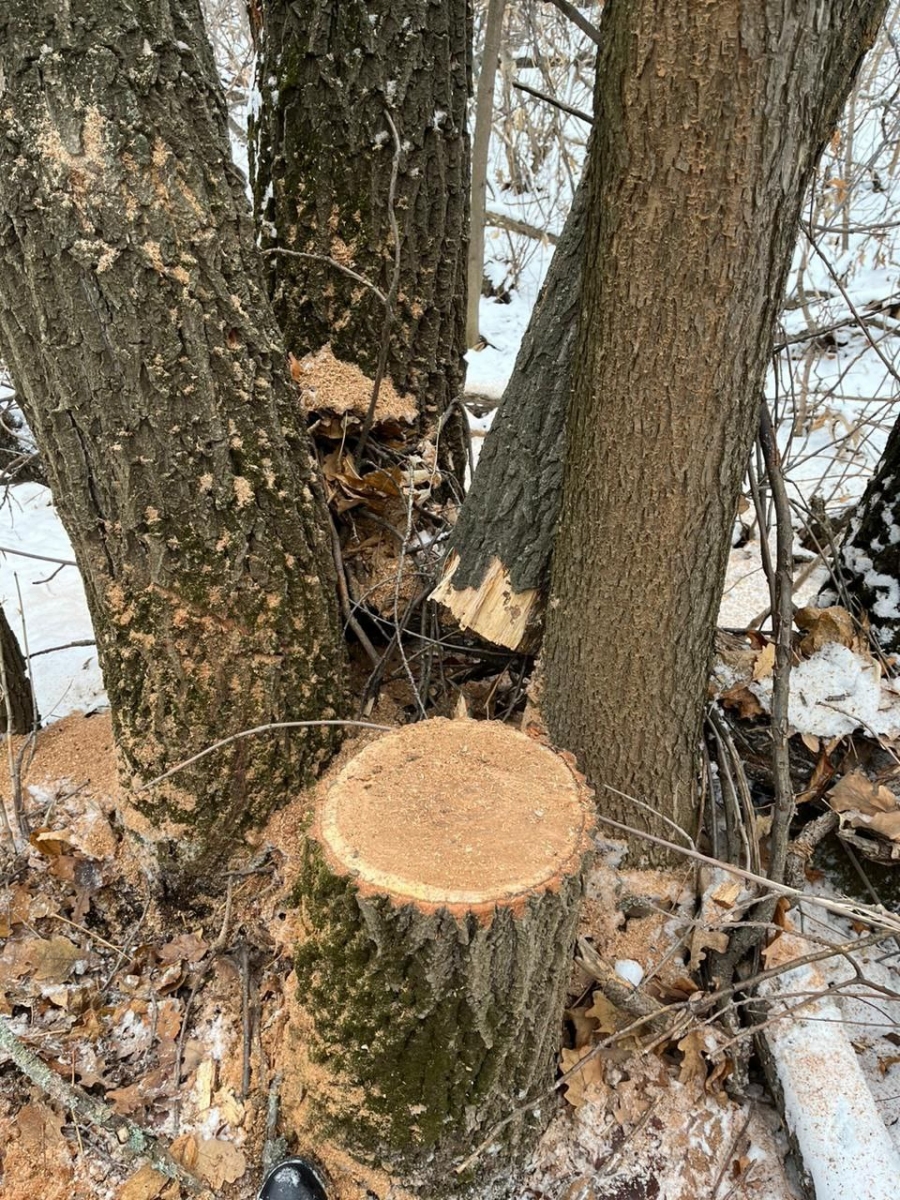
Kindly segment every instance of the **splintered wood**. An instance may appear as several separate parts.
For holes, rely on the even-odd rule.
[[[429,598],[445,606],[464,629],[471,629],[490,642],[516,650],[527,646],[528,638],[539,617],[540,590],[531,588],[518,593],[512,588],[507,570],[497,557],[493,558],[479,587],[455,588],[452,579],[460,560],[454,551],[448,557],[443,576]]]

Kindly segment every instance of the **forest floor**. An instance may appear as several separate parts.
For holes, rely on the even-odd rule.
[[[291,1030],[298,986],[290,965],[298,918],[289,895],[312,799],[307,795],[277,814],[246,853],[249,865],[205,916],[184,921],[158,907],[134,841],[121,828],[109,715],[70,715],[40,733],[24,781],[33,841],[27,859],[1,889],[0,996],[13,1030],[67,1081],[90,1089],[116,1112],[169,1140],[180,1160],[205,1178],[216,1196],[246,1200],[259,1185],[270,1093],[275,1086],[288,1124],[303,1126],[304,1092],[295,1070]],[[757,1083],[740,1102],[727,1096],[723,1070],[712,1062],[721,1034],[673,1022],[673,1031],[647,1039],[625,1038],[596,1056],[559,1096],[545,1097],[555,1114],[518,1193],[525,1197],[694,1197],[704,1195],[791,1198],[777,1116]],[[4,1200],[177,1196],[179,1187],[145,1167],[135,1167],[77,1112],[62,1113],[7,1065],[0,1072],[0,1133]],[[591,878],[580,931],[612,962],[638,963],[657,997],[683,1000],[700,986],[688,967],[692,930],[687,916],[693,871],[680,878],[616,871],[622,850],[610,843]],[[610,1005],[587,972],[574,969],[561,1067],[565,1070],[631,1018]],[[310,1145],[333,1182],[335,1200],[403,1195],[385,1175],[362,1170],[332,1148]],[[642,899],[646,913],[626,921],[620,911],[623,894]],[[345,747],[332,772],[374,735],[362,734]]]

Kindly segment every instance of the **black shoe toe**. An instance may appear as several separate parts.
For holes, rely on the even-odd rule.
[[[270,1171],[258,1193],[257,1200],[327,1200],[324,1184],[320,1174],[307,1160],[300,1158],[289,1158],[278,1164]]]

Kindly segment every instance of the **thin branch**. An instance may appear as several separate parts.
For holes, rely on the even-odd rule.
[[[380,659],[370,640],[355,617],[348,589],[346,573],[340,543],[340,538],[330,510],[326,509],[330,527],[333,556],[336,570],[338,591],[341,608],[347,624],[353,631],[373,665],[377,667]]]
[[[577,118],[590,125],[594,123],[593,117],[585,111],[569,105],[546,93],[538,90],[518,81],[513,81],[513,87],[543,101],[548,103],[564,112]]]
[[[486,224],[492,227],[519,234],[556,246],[559,242],[560,234],[551,231],[541,229],[527,222],[490,210],[486,210],[484,215]]]
[[[791,659],[791,635],[793,619],[792,590],[792,546],[793,534],[790,509],[772,419],[767,403],[763,401],[761,409],[759,438],[776,514],[776,557],[774,627],[776,647],[776,661],[773,682],[771,725],[773,744],[773,769],[775,785],[775,803],[768,877],[783,882],[790,826],[795,811],[790,771],[789,736],[789,703]]]
[[[588,36],[597,46],[601,45],[601,37],[599,29],[573,4],[566,0],[548,0],[552,4]]]
[[[361,461],[374,421],[380,387],[385,375],[395,313],[395,307],[401,284],[402,249],[399,227],[396,215],[396,196],[402,147],[398,131],[390,112],[385,110],[385,118],[394,140],[394,150],[388,196],[388,213],[391,232],[394,244],[394,268],[390,289],[385,300],[385,315],[379,357],[369,406],[356,448],[356,458]]]
[[[161,783],[217,750],[243,738],[277,730],[316,727],[356,727],[388,732],[393,732],[396,727],[349,719],[323,719],[316,720],[285,722],[274,722],[247,729],[213,743],[208,747],[171,768],[168,771],[135,789],[136,794],[143,792]]]
[[[64,644],[35,651],[31,651],[29,655],[29,661],[36,657],[52,653],[59,652],[72,648],[97,646],[95,639],[83,639]]]
[[[329,256],[276,247],[264,250],[262,254],[271,255],[284,255],[327,264],[359,283],[374,293],[383,305],[388,306],[388,297],[371,281],[335,259]]]
[[[595,818],[600,822],[630,836],[634,836],[707,865],[719,868],[727,873],[756,884],[762,889],[772,891],[780,895],[818,907],[846,918],[858,921],[896,933],[900,933],[900,919],[880,907],[854,903],[843,904],[810,894],[726,862],[685,847],[597,813]]]
[[[4,553],[36,560],[54,563],[64,566],[78,566],[74,560],[63,559],[55,557],[43,555],[12,548],[4,545],[0,545],[0,553]]]
[[[819,247],[809,227],[801,221],[801,227],[809,241],[811,248],[824,265],[847,306],[863,332],[871,348],[879,358],[889,374],[896,382],[900,382],[900,377],[893,363],[881,349],[878,343],[872,337],[868,330],[865,319],[858,311],[830,261]]]

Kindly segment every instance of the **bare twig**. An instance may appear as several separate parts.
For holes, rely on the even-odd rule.
[[[854,903],[844,904],[809,894],[797,889],[688,848],[597,813],[596,820],[629,836],[634,836],[707,865],[720,868],[727,873],[756,884],[762,889],[817,907],[844,917],[895,933],[900,933],[900,919],[880,907]]]
[[[27,847],[29,832],[24,813],[20,767],[19,761],[13,750],[12,735],[15,724],[7,669],[6,656],[0,642],[0,685],[2,689],[6,720],[6,747],[10,780],[12,813],[15,821],[15,830],[12,829],[3,804],[4,824],[9,831],[15,852],[20,853]]]
[[[0,553],[5,553],[20,557],[59,564],[65,566],[77,566],[76,561],[29,552],[6,546],[0,544]]]
[[[356,457],[361,462],[374,421],[380,387],[385,375],[395,314],[395,307],[400,288],[402,259],[402,245],[396,214],[396,195],[402,146],[397,128],[390,112],[385,110],[385,119],[391,131],[394,147],[388,196],[388,215],[394,246],[394,269],[390,288],[385,300],[385,313],[379,357],[369,406],[356,447]]]
[[[502,229],[548,243],[555,246],[559,243],[560,234],[547,230],[541,229],[523,220],[487,209],[484,215],[486,224],[496,228]]]
[[[732,1162],[740,1144],[746,1133],[752,1117],[752,1112],[748,1112],[744,1121],[732,1141],[726,1154],[723,1159],[721,1166],[707,1200],[715,1200],[727,1171]]]
[[[593,117],[585,111],[567,104],[545,93],[518,81],[513,81],[513,87],[547,103],[583,121],[589,125],[593,125]]]
[[[252,1022],[251,992],[252,986],[249,951],[247,943],[243,941],[238,950],[238,958],[241,983],[242,1064],[241,1083],[241,1099],[245,1101],[250,1092],[251,1070]]]
[[[801,222],[801,226],[815,254],[821,260],[851,313],[862,331],[871,348],[878,356],[888,373],[896,382],[900,382],[900,375],[893,363],[885,354],[869,332],[866,321],[856,308],[847,291],[830,261],[820,248],[809,227]]]
[[[73,640],[72,642],[31,652],[28,656],[29,660],[39,656],[63,651],[71,648],[86,647],[92,647],[96,645],[96,641],[92,639]]]
[[[776,514],[776,562],[774,624],[776,652],[771,714],[771,726],[773,742],[773,770],[775,782],[775,806],[770,851],[769,878],[782,882],[784,875],[790,824],[795,812],[790,772],[788,707],[791,660],[791,635],[793,619],[792,592],[792,530],[789,504],[773,424],[767,403],[762,401],[760,422],[760,441]]]
[[[293,250],[285,248],[272,248],[263,250],[263,254],[288,256],[327,264],[339,271],[373,292],[383,305],[387,307],[389,301],[384,292],[368,279],[330,256]]]
[[[339,536],[336,525],[330,510],[326,510],[330,526],[333,558],[335,563],[338,592],[342,610],[346,623],[353,631],[373,665],[377,666],[379,662],[379,655],[354,615],[347,584],[346,570],[344,565]]]
[[[596,46],[601,44],[601,37],[599,29],[573,4],[566,0],[548,0],[592,40]]]
[[[216,742],[173,767],[163,774],[136,788],[135,792],[140,793],[154,787],[214,752],[240,739],[282,729],[292,729],[314,727],[358,727],[388,732],[392,732],[397,727],[356,720],[329,719],[288,722],[273,722],[244,730]]]
[[[32,710],[31,728],[32,736],[40,725],[40,718],[33,674],[30,665],[31,658],[28,635],[28,626],[25,616],[25,610],[18,573],[16,572],[14,577],[22,626],[22,651],[26,663]],[[20,751],[19,766],[23,757]]]

